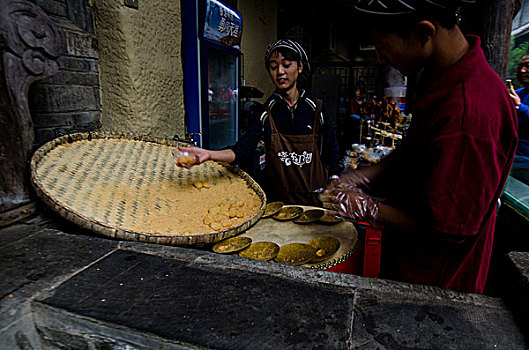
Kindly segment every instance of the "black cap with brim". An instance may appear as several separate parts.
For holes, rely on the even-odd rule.
[[[437,7],[440,9],[451,9],[475,3],[475,0],[399,0],[355,0],[355,9],[362,12],[374,15],[402,15],[411,14],[417,11],[417,10],[426,6],[433,7]]]

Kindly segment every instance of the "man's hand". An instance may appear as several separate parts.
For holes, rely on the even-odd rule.
[[[355,189],[335,189],[333,190],[325,191],[323,195],[319,197],[322,200],[324,208],[331,210],[330,215],[337,215],[355,221],[363,221],[373,225],[376,221],[379,209],[379,203],[368,195]]]
[[[353,171],[349,173],[343,174],[337,179],[333,179],[327,186],[325,190],[330,191],[336,189],[354,189],[358,188],[366,190],[369,189],[370,180],[359,171]]]
[[[515,106],[519,106],[521,104],[521,100],[519,96],[513,89],[509,89],[509,94],[511,98],[512,98],[515,105]]]

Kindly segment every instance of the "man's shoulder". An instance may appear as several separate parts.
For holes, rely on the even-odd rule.
[[[436,127],[439,132],[446,134],[461,132],[474,135],[490,135],[490,130],[497,130],[508,124],[512,124],[516,114],[513,103],[503,82],[493,70],[473,70],[460,79],[454,80],[450,88],[445,87],[442,91],[446,94],[433,94],[433,102],[427,105],[432,108],[427,110],[433,113],[432,125]]]
[[[478,143],[491,142],[497,145],[502,149],[510,149],[510,146],[516,135],[516,111],[506,88],[502,81],[498,77],[490,81],[488,85],[474,85],[470,86],[466,84],[455,90],[451,97],[447,100],[447,104],[441,108],[441,119],[438,124],[441,134],[461,135],[462,137],[480,139]]]

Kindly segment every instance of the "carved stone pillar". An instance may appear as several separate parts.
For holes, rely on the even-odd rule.
[[[26,0],[0,0],[0,51],[1,55],[0,66],[0,225],[13,219],[13,212],[23,215],[29,210],[16,210],[31,202],[28,190],[29,185],[28,162],[33,143],[33,125],[28,106],[28,88],[35,81],[46,78],[56,73],[58,69],[56,59],[66,51],[66,41],[62,30],[54,24],[38,6]]]

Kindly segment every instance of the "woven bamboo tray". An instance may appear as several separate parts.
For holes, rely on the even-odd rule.
[[[31,181],[39,197],[55,211],[68,220],[84,228],[106,236],[128,240],[173,245],[201,245],[216,242],[244,231],[257,222],[263,214],[266,204],[266,196],[258,184],[247,174],[240,169],[224,163],[209,162],[187,169],[175,167],[171,151],[184,144],[176,141],[129,133],[107,132],[92,132],[67,135],[50,141],[37,150],[31,161]],[[247,214],[233,221],[235,225],[216,230],[200,227],[203,223],[195,217],[208,213],[209,202],[219,196],[224,200],[237,200],[247,198],[252,205],[244,205]],[[205,180],[213,186],[208,189],[197,189],[191,184]],[[186,192],[186,200],[180,197]]]

